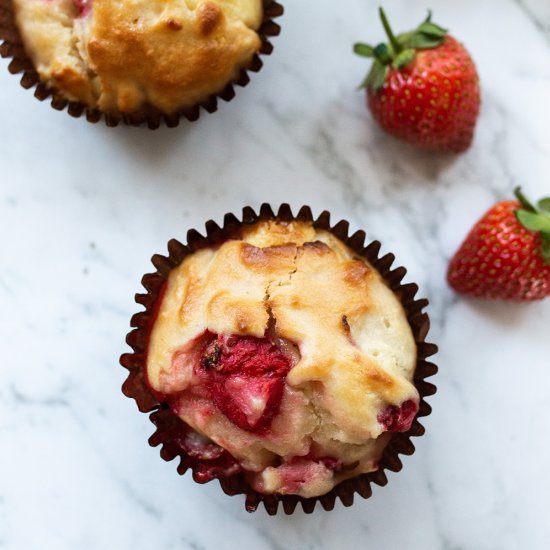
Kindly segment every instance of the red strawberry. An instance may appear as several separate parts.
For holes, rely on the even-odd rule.
[[[361,87],[366,88],[368,105],[375,119],[384,130],[397,137],[428,150],[434,151],[459,153],[464,151],[471,145],[480,105],[479,78],[474,64],[467,50],[444,29],[431,22],[431,14],[416,30],[395,36],[392,31],[382,8],[380,8],[380,16],[390,44],[380,44],[374,48],[364,43],[355,44],[354,51],[361,56],[375,58],[372,67]]]
[[[399,406],[392,405],[388,406],[378,414],[377,420],[384,428],[387,432],[405,432],[409,430],[418,410],[418,406],[416,402],[412,400],[407,400]]]
[[[208,389],[216,406],[228,419],[243,430],[264,433],[269,427],[273,418],[277,414],[283,395],[286,376],[292,365],[292,358],[288,353],[265,338],[244,337],[217,335],[209,335],[198,366],[199,374],[205,378]]]
[[[86,15],[91,10],[92,2],[94,0],[73,0],[73,2],[78,11],[79,17],[82,17]]]
[[[539,201],[536,208],[529,202],[517,187],[515,193],[519,201],[502,201],[493,206],[473,228],[451,261],[447,276],[449,284],[458,292],[489,299],[501,299],[523,301],[543,299],[550,294],[550,197]]]

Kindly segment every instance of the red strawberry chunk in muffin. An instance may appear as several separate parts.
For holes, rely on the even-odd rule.
[[[244,413],[246,419],[246,423],[250,426],[255,426],[261,419],[266,409],[270,396],[274,396],[280,393],[279,387],[281,384],[281,379],[272,379],[252,378],[244,376],[233,375],[227,378],[224,386],[225,392],[229,395],[241,414]],[[226,405],[222,403],[220,409]]]
[[[154,413],[154,422],[159,430],[153,437],[158,437],[160,430],[162,433],[161,437],[166,441],[170,441],[165,448],[167,455],[173,456],[178,455],[183,456],[179,468],[181,474],[188,468],[192,468],[195,481],[199,483],[205,483],[215,478],[234,475],[242,469],[238,461],[226,450],[182,421],[168,410],[161,410]]]
[[[91,9],[93,0],[73,0],[73,2],[78,11],[80,17],[82,17],[88,14]]]
[[[286,376],[291,367],[292,359],[285,351],[266,338],[242,337],[209,334],[200,359],[196,374],[203,379],[217,408],[232,422],[243,430],[265,433],[278,410],[282,398]]]
[[[310,453],[305,456],[286,457],[282,463],[275,467],[269,467],[265,469],[261,476],[255,478],[252,483],[258,491],[277,492],[283,494],[297,494],[315,487],[329,487],[333,482],[335,473],[345,469],[340,459],[329,457],[316,458]],[[358,464],[357,462],[351,466],[352,470]]]
[[[185,425],[185,431],[182,427],[182,436],[177,439],[179,447],[186,452],[190,456],[203,460],[214,460],[219,458],[226,452],[223,448],[204,437],[194,430]]]
[[[377,417],[379,423],[389,432],[405,432],[409,430],[416,415],[418,408],[417,404],[412,400],[407,400],[399,406],[391,405],[385,408]]]
[[[331,479],[333,475],[333,468],[331,468],[332,463],[321,460],[317,462],[305,457],[294,457],[293,459],[277,468],[281,478],[281,483],[280,492],[286,494],[290,494],[298,492],[303,486],[320,479]]]

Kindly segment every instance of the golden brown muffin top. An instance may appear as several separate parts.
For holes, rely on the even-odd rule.
[[[27,50],[42,80],[61,91],[68,99],[80,101],[107,112],[131,113],[151,105],[166,113],[193,106],[222,91],[251,61],[262,44],[256,31],[262,22],[262,0],[92,0],[14,0],[17,21]]]
[[[416,361],[416,345],[402,305],[376,270],[329,232],[315,229],[310,223],[267,221],[245,228],[239,238],[193,253],[171,272],[149,343],[146,374],[153,389],[177,397],[176,413],[196,430],[227,449],[249,471],[256,472],[255,485],[268,492],[284,492],[286,474],[276,466],[275,457],[305,457],[314,447],[316,452],[354,466],[344,473],[328,474],[324,472],[295,491],[304,496],[321,494],[346,477],[375,469],[387,439],[387,411],[398,412],[404,403],[411,404],[413,416],[418,406],[418,393],[412,382]],[[201,393],[194,363],[194,347],[204,333],[262,339],[274,331],[275,337],[296,347],[298,355],[286,377],[285,390],[279,411],[268,433],[251,433],[236,426]]]

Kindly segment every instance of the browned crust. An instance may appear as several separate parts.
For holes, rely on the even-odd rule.
[[[205,37],[214,31],[221,19],[222,13],[219,7],[215,4],[211,2],[206,2],[200,6],[197,14],[200,26],[201,32]]]
[[[212,95],[204,101],[192,107],[181,110],[167,115],[149,104],[137,111],[129,114],[117,113],[104,113],[98,109],[89,107],[84,103],[67,100],[57,89],[48,87],[41,82],[30,58],[27,54],[15,22],[12,0],[0,0],[0,57],[13,58],[7,69],[13,74],[23,73],[20,82],[22,87],[35,89],[34,96],[41,101],[51,97],[51,106],[57,110],[67,110],[68,114],[74,117],[85,116],[88,122],[94,123],[103,120],[108,127],[115,127],[121,124],[136,126],[146,125],[150,129],[156,129],[163,125],[170,127],[178,127],[182,118],[192,122],[198,119],[203,110],[212,113],[218,110],[218,100],[231,101],[235,95],[235,86],[245,87],[250,81],[249,72],[258,72],[263,65],[260,55],[270,55],[273,50],[270,38],[280,34],[280,26],[272,21],[283,14],[284,10],[283,6],[274,0],[263,0],[263,21],[257,32],[261,40],[260,52],[254,56],[249,66],[245,69],[219,93]],[[203,16],[203,31],[210,32],[216,27],[217,20],[213,10],[207,8]],[[168,29],[177,30],[179,23],[173,19],[166,22]],[[218,9],[214,4],[206,4],[214,7]]]
[[[75,71],[70,67],[64,66],[53,69],[52,74],[53,78],[60,87],[66,90],[73,95],[77,97],[88,97],[91,95],[90,90],[90,83],[82,74]]]
[[[292,244],[285,244],[261,248],[248,244],[244,244],[240,255],[242,260],[243,264],[249,268],[261,271],[265,269],[289,266],[289,258],[296,256],[297,250],[297,246]]]
[[[166,26],[171,30],[177,31],[182,29],[183,27],[181,23],[181,22],[174,18],[169,17],[171,18],[166,19],[165,22]]]
[[[325,495],[308,499],[294,495],[264,495],[252,489],[241,474],[219,480],[223,491],[229,495],[246,494],[246,510],[253,513],[262,501],[269,515],[276,514],[281,504],[285,513],[291,514],[299,502],[306,513],[311,513],[318,501],[325,510],[332,510],[338,498],[347,507],[353,503],[355,492],[366,499],[372,495],[371,483],[384,486],[387,482],[385,470],[397,472],[403,467],[399,454],[410,455],[416,450],[410,438],[423,435],[424,428],[417,419],[431,414],[431,407],[424,399],[436,392],[436,387],[424,380],[437,372],[437,367],[426,359],[437,352],[438,347],[425,341],[429,328],[429,316],[423,311],[429,300],[415,298],[419,288],[415,283],[401,284],[407,270],[402,267],[391,269],[395,256],[389,253],[379,258],[380,242],[374,241],[365,246],[366,232],[358,231],[352,235],[348,234],[349,224],[345,220],[331,226],[329,212],[325,211],[315,219],[309,207],[303,206],[295,217],[288,204],[283,204],[275,214],[268,204],[263,204],[258,214],[250,207],[244,207],[242,221],[230,213],[225,215],[223,226],[219,226],[212,220],[206,223],[206,236],[192,230],[187,233],[187,246],[174,239],[168,243],[168,256],[154,255],[152,260],[157,272],[143,276],[142,283],[147,292],[136,296],[136,302],[145,306],[145,310],[132,316],[131,326],[135,327],[127,336],[126,340],[134,352],[121,355],[120,364],[130,371],[122,390],[125,395],[134,399],[140,411],[153,413],[149,416],[157,429],[148,441],[154,446],[162,445],[161,456],[167,461],[179,456],[180,460],[178,471],[181,475],[188,469],[194,470],[193,460],[182,452],[171,442],[170,433],[178,421],[183,422],[151,393],[144,381],[146,354],[149,332],[155,317],[155,307],[170,271],[181,263],[186,256],[200,249],[238,235],[242,228],[264,220],[275,219],[283,221],[299,220],[313,223],[315,228],[329,231],[376,268],[403,305],[417,345],[417,360],[414,383],[421,397],[418,415],[407,433],[394,433],[380,461],[380,468],[375,472],[362,475],[342,482]],[[277,253],[269,249],[268,254]]]

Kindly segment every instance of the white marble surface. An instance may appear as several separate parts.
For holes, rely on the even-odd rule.
[[[349,53],[355,39],[382,39],[374,1],[288,0],[275,52],[251,84],[215,114],[174,130],[110,129],[68,117],[35,100],[0,63],[0,326],[2,349],[0,396],[0,549],[52,549],[332,549],[349,548],[447,550],[547,549],[550,541],[550,446],[547,415],[550,408],[550,301],[522,306],[460,299],[448,289],[443,278],[447,262],[469,227],[497,199],[507,197],[518,183],[533,197],[550,192],[550,13],[547,0],[432,1],[437,20],[467,44],[477,62],[483,85],[483,106],[475,143],[467,154],[454,158],[424,154],[381,134],[373,124],[355,87],[366,70],[365,62]],[[164,251],[167,241],[245,204],[258,205],[263,201],[309,204],[318,212],[326,207],[383,241],[431,300],[432,340],[440,344],[438,394],[430,400],[435,413],[424,421],[427,431],[401,473],[389,475],[390,483],[347,510],[338,504],[333,512],[270,517],[263,511],[247,515],[241,497],[227,498],[214,483],[202,487],[176,474],[175,463],[164,463],[146,441],[153,427],[119,391],[126,373],[118,364],[131,314],[138,310],[133,301],[142,274],[151,270],[150,255]],[[398,0],[384,2],[397,29],[412,26],[425,15],[425,3]]]

